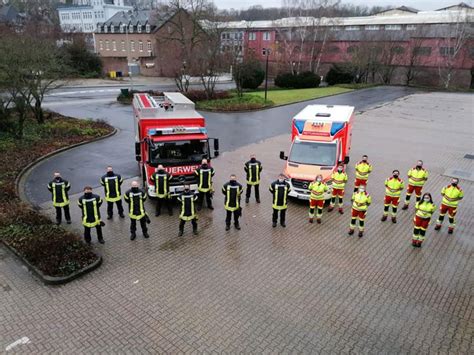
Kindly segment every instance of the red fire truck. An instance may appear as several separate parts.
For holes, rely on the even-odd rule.
[[[208,136],[204,117],[195,111],[195,107],[193,102],[180,93],[174,92],[165,92],[161,97],[153,97],[145,93],[135,94],[133,100],[134,122],[136,136],[135,151],[143,182],[143,186],[151,197],[156,197],[155,190],[150,178],[160,163],[174,177],[170,182],[170,190],[171,196],[176,196],[182,191],[185,184],[189,184],[192,190],[197,190],[197,179],[194,172],[204,157],[209,160],[219,155],[219,140]],[[211,152],[210,143],[213,142],[213,152]]]
[[[330,188],[325,197],[329,198],[332,191],[330,176],[340,162],[348,165],[354,115],[354,107],[342,105],[308,105],[292,119],[292,145],[288,156],[281,150],[280,158],[287,161],[284,171],[291,188],[290,196],[302,199],[309,199],[310,194],[308,188],[310,182],[314,180],[317,175],[321,174]]]

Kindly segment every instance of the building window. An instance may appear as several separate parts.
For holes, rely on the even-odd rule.
[[[345,30],[349,31],[353,31],[360,30],[360,26],[345,26]]]
[[[243,32],[239,32],[239,37],[238,35],[239,40],[242,40],[243,38]]]
[[[105,42],[105,50],[108,51],[110,50],[109,43],[109,42],[107,39]]]
[[[441,56],[445,56],[454,55],[454,47],[440,47],[440,54]]]
[[[133,25],[129,25],[129,33],[133,33]]]
[[[117,51],[116,42],[114,39],[112,42],[112,49],[113,51]]]
[[[120,27],[120,33],[124,33],[125,31],[125,25],[121,24]]]
[[[416,30],[416,25],[407,25],[406,28],[408,30]]]
[[[108,32],[108,28],[107,27],[109,26],[105,25],[104,26],[104,33],[107,33]]]
[[[123,52],[126,51],[125,41],[123,39],[121,42],[121,49]]]
[[[146,26],[146,32],[149,33],[151,32],[151,27],[148,23]]]
[[[427,56],[431,55],[431,47],[415,47],[414,50],[414,54],[416,55],[423,56]]]
[[[142,31],[142,25],[138,24],[140,25],[137,25],[137,33],[141,33]]]
[[[151,41],[147,41],[147,50],[150,54],[152,51],[152,43]]]
[[[114,33],[114,27],[113,23],[110,27],[110,32],[113,33]]]
[[[391,48],[391,52],[394,54],[400,54],[404,53],[405,49],[403,47],[399,46],[396,46]]]
[[[142,52],[143,52],[144,48],[143,45],[143,41],[140,40],[138,43],[139,43],[139,51]]]
[[[401,30],[401,25],[385,25],[385,30]]]
[[[130,43],[130,45],[131,51],[135,51],[135,42],[132,40]]]
[[[103,41],[101,39],[99,42],[99,50],[103,50],[104,49],[103,45]]]
[[[271,40],[271,33],[267,31],[265,32],[263,32],[262,37],[264,41],[268,41]]]
[[[266,48],[262,48],[262,55],[265,56],[267,55],[267,51]]]
[[[101,26],[97,26],[97,32],[100,33],[101,31]]]
[[[380,30],[380,26],[378,25],[366,25],[365,28],[365,30]]]
[[[253,41],[256,40],[256,33],[254,32],[250,32],[249,35],[249,41]]]
[[[332,46],[328,48],[328,52],[331,53],[336,53],[340,52],[340,48],[336,46]]]

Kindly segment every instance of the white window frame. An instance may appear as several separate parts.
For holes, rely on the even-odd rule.
[[[132,40],[130,42],[130,51],[134,52],[135,50],[135,42],[136,41]]]
[[[102,50],[100,51],[104,50],[104,45],[102,40],[99,40],[99,50]]]
[[[352,26],[345,26],[345,30],[348,31],[356,31],[360,30],[360,26],[354,25]]]
[[[109,41],[110,40],[106,40],[105,43],[105,50],[108,51],[110,50]]]
[[[137,33],[142,33],[142,25],[138,24],[137,27]]]
[[[257,36],[256,37],[256,32],[249,32],[249,41],[255,41]]]
[[[132,24],[127,27],[129,27],[128,31],[129,33],[133,33],[133,25]]]
[[[138,46],[139,52],[143,52],[144,48],[142,39],[141,41],[140,39],[138,42]]]
[[[148,40],[147,43],[147,49],[148,53],[151,53],[152,51],[152,44],[151,40]]]
[[[383,29],[388,30],[401,30],[402,28],[402,26],[400,25],[395,25],[391,24],[393,25],[385,25],[385,28]]]
[[[112,51],[117,51],[116,41],[114,40],[112,40]]]
[[[110,33],[114,33],[115,29],[114,30],[114,26],[115,25],[111,24],[110,29]]]
[[[265,41],[271,41],[271,32],[269,31],[264,31],[262,34],[262,40]]]
[[[406,25],[406,30],[411,31],[416,30],[417,26],[413,24],[408,24],[410,25]]]
[[[150,33],[151,32],[151,28],[150,24],[146,24],[146,33]]]
[[[366,25],[365,28],[365,30],[380,30],[380,26],[378,25]]]
[[[125,40],[122,40],[121,43],[121,51],[124,52],[126,51],[126,44]]]

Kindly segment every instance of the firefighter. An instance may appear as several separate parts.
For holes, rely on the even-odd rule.
[[[122,203],[121,194],[121,186],[123,182],[122,178],[119,174],[115,174],[112,167],[108,165],[106,174],[101,177],[100,182],[102,186],[104,186],[105,195],[105,199],[107,202],[107,219],[112,219],[113,215],[113,209],[114,203],[116,203],[119,215],[122,218],[124,218],[124,211]]]
[[[394,170],[391,177],[387,178],[385,181],[385,188],[386,186],[384,201],[384,210],[383,215],[381,219],[382,222],[386,221],[388,216],[390,207],[392,208],[391,217],[392,222],[395,223],[397,222],[396,215],[401,193],[404,188],[404,183],[400,176],[399,170]]]
[[[101,220],[100,211],[100,207],[102,204],[102,199],[97,195],[92,193],[92,187],[86,186],[84,189],[84,195],[80,197],[78,201],[78,205],[82,212],[82,223],[84,227],[84,238],[87,244],[91,245],[91,229],[95,227],[96,228],[98,241],[99,243],[104,244],[105,242],[103,238],[102,231],[102,227],[103,223]]]
[[[425,239],[425,235],[432,215],[436,209],[436,207],[432,200],[431,194],[425,193],[420,201],[416,203],[415,207],[416,211],[413,222],[414,222],[414,227],[412,241],[412,245],[415,247],[421,247],[421,245]]]
[[[368,157],[367,155],[363,155],[361,161],[356,164],[355,169],[355,175],[356,177],[354,185],[354,192],[357,192],[359,187],[362,186],[367,186],[368,178],[372,170],[372,166],[368,161]]]
[[[310,198],[309,221],[312,224],[313,222],[316,208],[316,220],[318,224],[320,224],[324,205],[325,201],[325,194],[328,190],[328,187],[323,181],[322,175],[318,175],[313,182],[309,184]]]
[[[343,215],[343,201],[344,191],[345,185],[348,179],[347,173],[345,173],[343,164],[340,164],[337,169],[337,171],[333,172],[331,176],[332,182],[332,195],[330,205],[327,212],[331,212],[334,208],[336,202],[336,198],[338,199],[339,213]]]
[[[132,241],[136,239],[136,228],[137,221],[139,221],[143,234],[144,238],[149,238],[148,230],[146,224],[150,222],[145,210],[144,202],[147,197],[146,193],[141,189],[139,187],[139,183],[136,181],[132,181],[132,186],[124,195],[124,200],[128,203],[129,207],[129,216],[131,220],[130,230],[131,234],[130,239]]]
[[[171,216],[173,215],[172,202],[169,186],[172,179],[172,176],[164,169],[163,165],[158,165],[156,172],[152,174],[151,179],[154,183],[157,200],[155,216],[160,216],[162,206],[165,202],[169,215]]]
[[[412,193],[415,192],[416,198],[416,202],[419,202],[421,199],[422,189],[424,185],[427,180],[429,175],[428,171],[423,168],[423,161],[419,160],[414,168],[410,169],[408,172],[408,185],[405,199],[405,203],[402,209],[407,210],[409,206],[409,203]]]
[[[448,233],[451,234],[454,232],[455,224],[455,217],[459,201],[463,199],[464,195],[462,189],[458,186],[459,182],[459,179],[453,178],[450,185],[443,188],[441,192],[442,197],[442,202],[439,209],[440,211],[435,230],[439,231],[443,222],[446,213],[448,213],[449,221]]]
[[[212,178],[215,173],[214,169],[208,165],[207,159],[203,159],[200,167],[195,170],[195,173],[198,177],[198,196],[197,207],[198,211],[202,209],[203,201],[204,203],[204,198],[206,199],[207,207],[212,210],[214,209],[212,205],[212,192],[213,194]]]
[[[263,168],[261,162],[257,160],[255,154],[250,155],[250,160],[245,163],[244,169],[246,173],[247,186],[246,191],[246,203],[248,203],[251,195],[251,191],[252,185],[255,189],[255,193],[256,203],[260,203],[259,189],[261,173]]]
[[[196,235],[198,234],[197,227],[198,229],[197,222],[198,217],[196,213],[195,204],[199,196],[192,192],[189,185],[184,185],[184,192],[178,196],[178,201],[181,202],[181,212],[179,216],[180,220],[179,229],[179,236],[183,236],[185,223],[188,221],[191,221],[193,229],[193,234]]]
[[[285,180],[285,175],[280,174],[278,179],[272,183],[269,189],[273,196],[273,201],[272,208],[273,206],[272,226],[275,227],[277,226],[278,216],[279,211],[280,213],[280,223],[282,227],[286,227],[285,221],[286,217],[287,201],[288,195],[290,191],[290,186]]]
[[[240,199],[243,189],[242,185],[236,181],[236,176],[237,175],[234,174],[230,175],[230,181],[223,185],[222,192],[225,196],[226,223],[226,230],[227,232],[230,228],[232,218],[232,214],[234,217],[234,224],[236,229],[239,230],[241,229],[239,223],[239,218],[241,214]]]
[[[63,180],[59,172],[55,172],[53,180],[48,184],[48,189],[52,195],[53,206],[55,207],[56,213],[56,223],[57,225],[61,224],[62,218],[62,209],[64,209],[64,213],[67,224],[71,224],[71,219],[69,207],[69,199],[68,192],[71,186],[67,180]]]
[[[365,219],[368,207],[371,203],[371,196],[366,192],[364,184],[358,187],[358,191],[353,193],[352,198],[352,216],[350,224],[350,228],[348,234],[350,235],[354,234],[357,218],[359,221],[359,232],[358,237],[363,237],[365,226]]]

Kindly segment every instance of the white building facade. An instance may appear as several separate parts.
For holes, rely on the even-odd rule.
[[[59,7],[58,12],[61,28],[64,32],[87,33],[94,33],[98,23],[102,23],[114,16],[117,12],[133,10],[133,7],[124,5],[124,0],[76,0],[72,5]]]

